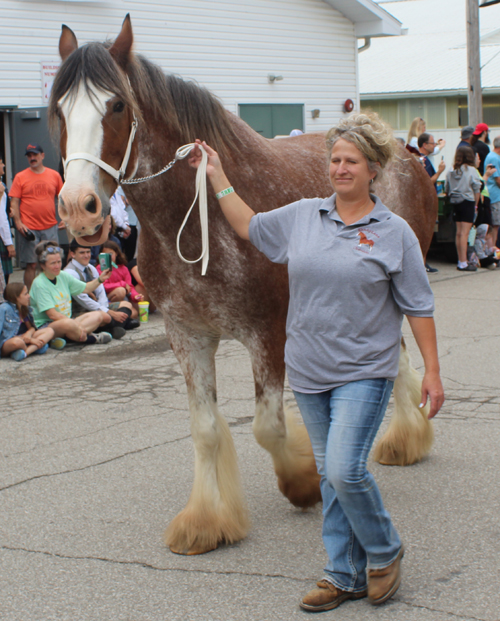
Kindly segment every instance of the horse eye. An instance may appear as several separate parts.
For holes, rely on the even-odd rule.
[[[119,113],[123,111],[125,107],[124,103],[120,101],[120,102],[115,103],[113,107],[113,112]]]

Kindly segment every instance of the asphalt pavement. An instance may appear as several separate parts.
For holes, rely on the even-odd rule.
[[[75,346],[18,362],[0,359],[1,386],[0,415],[0,619],[7,621],[151,621],[188,619],[193,621],[304,620],[311,616],[298,608],[298,600],[321,576],[326,559],[322,548],[320,507],[304,512],[293,508],[278,491],[269,456],[256,444],[251,429],[254,404],[250,362],[245,349],[236,341],[222,340],[218,355],[219,405],[231,425],[253,527],[245,540],[201,556],[185,557],[172,554],[163,544],[162,534],[169,521],[183,508],[189,496],[193,474],[193,454],[185,385],[177,362],[168,345],[160,316],[154,313],[148,323],[107,345]],[[499,571],[500,545],[500,364],[500,272],[457,273],[454,265],[434,262],[440,273],[429,275],[437,305],[436,318],[446,402],[435,422],[436,442],[429,457],[414,467],[396,468],[370,464],[406,547],[402,585],[393,600],[375,609],[365,600],[344,603],[339,609],[319,615],[325,620],[496,621],[500,619]],[[404,329],[416,367],[422,364],[406,323]]]

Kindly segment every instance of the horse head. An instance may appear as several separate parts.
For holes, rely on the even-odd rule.
[[[54,81],[49,108],[49,117],[52,127],[59,125],[60,148],[65,170],[65,182],[59,196],[59,214],[71,234],[86,245],[100,245],[108,236],[110,221],[110,199],[122,178],[130,178],[135,174],[138,163],[138,151],[134,138],[139,110],[127,76],[127,69],[132,60],[131,52],[133,37],[130,18],[128,14],[123,23],[121,31],[113,44],[89,43],[79,48],[76,37],[71,29],[63,25],[59,43],[59,50],[63,63]]]

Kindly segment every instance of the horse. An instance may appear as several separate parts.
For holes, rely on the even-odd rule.
[[[320,501],[319,479],[306,430],[283,406],[285,326],[289,292],[286,266],[271,263],[251,245],[236,236],[219,210],[215,197],[208,196],[210,259],[206,275],[201,275],[197,265],[181,263],[176,253],[176,235],[194,195],[194,170],[185,162],[179,162],[163,175],[155,176],[181,145],[200,137],[217,149],[236,191],[256,211],[273,209],[304,197],[329,196],[332,191],[327,174],[325,136],[319,133],[268,141],[225,108],[208,90],[183,78],[164,74],[159,67],[132,51],[133,37],[131,21],[128,14],[114,42],[92,42],[80,47],[72,30],[63,25],[58,48],[63,61],[54,81],[49,106],[49,120],[52,130],[58,132],[66,179],[57,203],[60,216],[70,233],[85,245],[99,245],[108,237],[110,214],[109,200],[120,181],[141,225],[138,258],[141,276],[165,322],[167,338],[184,374],[187,389],[195,454],[193,487],[186,507],[169,523],[164,540],[173,552],[187,555],[208,552],[223,543],[232,543],[245,538],[250,524],[240,481],[235,450],[229,428],[217,407],[215,353],[223,333],[243,343],[250,353],[254,380],[256,405],[252,431],[258,443],[271,454],[280,490],[296,507],[308,508]],[[411,366],[403,345],[399,375],[394,387],[395,413],[375,455],[381,463],[406,465],[420,460],[431,448],[433,431],[425,408],[419,410],[421,378]],[[387,205],[410,223],[419,239],[424,256],[429,246],[437,213],[436,193],[419,161],[402,151],[386,171],[383,182],[373,189]],[[181,243],[183,254],[195,258],[199,252],[200,224],[188,220]],[[132,182],[146,176],[143,183]]]

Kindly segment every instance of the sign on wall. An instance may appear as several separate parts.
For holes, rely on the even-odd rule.
[[[42,100],[43,104],[48,104],[55,76],[59,68],[61,63],[58,61],[41,61],[42,92]]]

